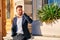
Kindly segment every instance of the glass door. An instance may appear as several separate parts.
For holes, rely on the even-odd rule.
[[[29,16],[32,18],[32,0],[24,0],[24,12]],[[32,30],[31,24],[28,24],[28,28],[31,34]]]

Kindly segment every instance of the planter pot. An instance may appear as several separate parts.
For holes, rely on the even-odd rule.
[[[40,26],[41,25],[39,20],[34,20],[32,24],[32,35],[41,35]]]
[[[32,34],[38,35],[49,36],[60,36],[60,20],[59,18],[56,22],[55,20],[55,23],[47,24],[45,22],[41,23],[40,21],[36,20],[35,23],[32,24]]]
[[[55,20],[55,23],[47,24],[44,22],[43,21],[42,26],[40,26],[41,33],[42,35],[51,36],[60,36],[60,20],[59,18],[56,22]]]

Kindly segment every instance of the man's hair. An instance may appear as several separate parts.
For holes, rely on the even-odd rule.
[[[19,5],[15,8],[17,9],[18,8],[22,8],[22,5]]]

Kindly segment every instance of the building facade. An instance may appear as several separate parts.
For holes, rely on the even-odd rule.
[[[11,32],[11,26],[12,22],[11,22],[13,18],[14,16],[15,18],[16,13],[16,9],[15,9],[17,5],[23,5],[23,8],[24,12],[28,14],[33,20],[37,20],[36,14],[37,16],[37,11],[38,9],[43,7],[44,3],[45,4],[57,3],[60,7],[60,0],[0,0],[0,36],[1,36],[0,40],[2,40],[2,36],[7,36],[5,35],[9,32]],[[30,32],[32,31],[32,28],[30,24],[28,24]]]

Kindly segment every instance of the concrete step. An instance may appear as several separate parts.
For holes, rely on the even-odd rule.
[[[7,32],[7,35],[4,37],[2,38],[5,40],[13,40],[13,38],[11,36],[11,32]]]
[[[60,36],[31,36],[33,37],[29,40],[60,40]],[[6,36],[7,37],[3,37],[4,40],[13,40],[13,38],[11,36],[11,32],[8,32]]]
[[[60,40],[60,37],[54,37],[42,36],[33,36],[32,40]]]

